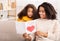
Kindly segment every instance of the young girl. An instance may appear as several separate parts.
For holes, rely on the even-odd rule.
[[[60,25],[57,19],[56,18],[56,14],[57,14],[54,8],[50,3],[45,2],[43,3],[42,4],[38,6],[37,14],[39,19],[36,20],[36,25],[37,29],[35,30],[37,30],[34,35],[36,36],[31,35],[33,36],[32,37],[30,36],[29,36],[31,39],[33,41],[34,36],[35,37],[35,41],[58,41],[60,36],[59,37],[60,33],[60,29],[59,26],[60,28],[59,24]]]
[[[31,20],[36,19],[36,14],[35,16],[36,11],[36,7],[32,4],[28,4],[18,15],[18,17],[17,21],[22,22],[30,21]]]
[[[57,19],[56,18],[56,14],[57,14],[54,8],[50,3],[45,2],[43,3],[42,4],[38,6],[37,14],[38,14],[39,19],[37,19],[37,24],[36,22],[37,26],[37,30],[35,34],[36,38],[36,41],[58,41],[59,39],[60,30],[59,26],[60,28],[59,24],[60,25]]]
[[[36,14],[36,7],[32,4],[28,4],[18,15],[18,20],[17,21],[21,22],[25,22],[36,19],[37,18],[35,14]],[[26,33],[24,33],[23,36],[24,37],[26,41],[30,41],[31,39],[31,37]]]

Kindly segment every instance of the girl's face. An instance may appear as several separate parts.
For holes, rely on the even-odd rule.
[[[46,17],[46,13],[44,7],[41,6],[39,9],[39,14],[41,19],[45,19]]]
[[[28,17],[32,17],[33,15],[33,9],[32,8],[28,8],[27,13]]]

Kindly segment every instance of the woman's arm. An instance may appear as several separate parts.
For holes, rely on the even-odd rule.
[[[50,39],[55,40],[59,40],[60,36],[60,25],[58,21],[57,21],[54,26],[52,30],[51,28],[48,32],[48,36],[46,36]]]
[[[41,36],[46,37],[48,36],[48,33],[40,32],[42,31],[38,31],[34,34],[37,36]]]

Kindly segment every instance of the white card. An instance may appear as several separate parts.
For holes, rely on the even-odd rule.
[[[34,19],[33,21],[29,21],[25,23],[26,28],[25,26],[26,32],[27,34],[31,34],[35,32],[36,32],[36,21]]]
[[[17,34],[22,34],[26,32],[25,27],[25,22],[16,22],[16,30]]]
[[[23,33],[31,34],[35,32],[36,32],[36,21],[34,20],[26,22],[16,22],[16,30],[17,34],[25,34]]]

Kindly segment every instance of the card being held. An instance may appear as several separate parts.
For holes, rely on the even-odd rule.
[[[25,27],[26,31],[27,34],[31,34],[35,32],[36,32],[36,21],[34,19],[33,21],[29,21],[25,23]]]
[[[25,22],[16,22],[16,30],[17,34],[22,34],[26,32],[25,29]]]
[[[36,20],[31,20],[33,21],[23,22],[16,22],[16,30],[17,34],[25,34],[23,33],[31,34],[35,32],[36,32]]]

